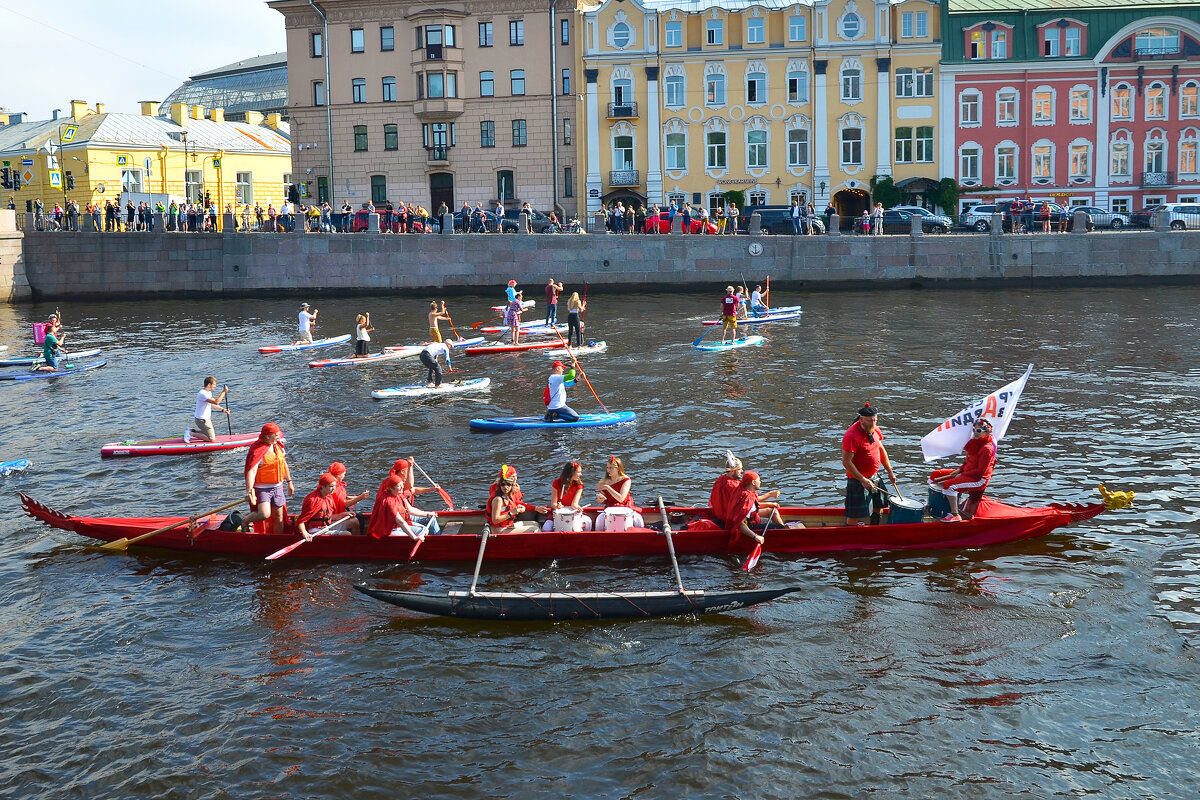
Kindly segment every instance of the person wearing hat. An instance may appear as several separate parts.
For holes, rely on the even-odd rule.
[[[310,313],[309,309],[310,305],[306,302],[301,304],[298,319],[298,339],[294,344],[299,345],[313,342],[313,331],[315,325],[318,312],[315,308]]]
[[[939,519],[944,522],[956,522],[973,516],[983,489],[990,480],[996,458],[996,445],[992,435],[992,425],[988,420],[981,418],[972,426],[972,438],[965,443],[966,461],[959,468],[935,470],[930,476],[929,487],[947,496],[950,512]],[[968,493],[968,501],[963,507],[961,517],[959,511],[959,493]]]
[[[317,488],[305,497],[299,514],[296,519],[297,530],[306,541],[313,541],[313,530],[326,529],[326,534],[347,529],[350,522],[356,522],[353,514],[343,509],[339,510],[336,494],[338,481],[333,474],[327,472],[320,476]]]
[[[327,471],[335,478],[335,489],[333,494],[337,512],[349,511],[354,515],[347,525],[347,531],[351,534],[358,534],[365,531],[367,519],[365,515],[352,511],[355,505],[368,497],[369,491],[364,491],[354,496],[348,496],[347,485],[345,481],[346,471],[345,465],[340,462],[333,462]]]
[[[728,515],[732,499],[740,487],[741,479],[743,475],[743,465],[741,460],[733,456],[732,452],[727,450],[725,472],[716,479],[710,492],[710,508],[712,516],[717,522],[724,524]]]
[[[287,496],[295,492],[281,439],[281,431],[278,425],[269,422],[262,427],[259,438],[251,447],[245,460],[244,469],[247,497],[253,510],[244,519],[244,530],[251,530],[254,522],[272,520],[271,533],[283,533]]]
[[[493,534],[540,532],[542,520],[538,516],[548,514],[550,510],[548,506],[533,506],[523,502],[523,493],[517,481],[518,473],[516,468],[506,464],[501,466],[497,480],[490,486],[487,507],[487,520]]]
[[[736,543],[739,536],[745,536],[760,544],[764,542],[764,535],[754,531],[751,526],[763,525],[759,509],[770,509],[770,521],[780,526],[784,524],[778,510],[778,503],[767,502],[779,497],[780,491],[776,489],[759,496],[758,490],[762,487],[759,473],[752,471],[745,471],[741,478],[738,489],[731,499],[725,521],[726,529],[730,535],[730,546]]]
[[[440,532],[436,512],[427,512],[417,508],[410,503],[405,491],[404,480],[399,475],[391,474],[383,483],[372,511],[367,533],[376,539],[383,539],[393,536],[405,535],[413,539],[422,539],[428,535],[435,535]]]
[[[735,292],[734,287],[731,285],[726,287],[726,294],[721,303],[722,335],[722,345],[726,342],[727,336],[731,334],[733,340],[737,340],[737,315],[740,299]]]
[[[845,514],[847,525],[862,525],[879,513],[886,501],[885,494],[872,480],[882,464],[892,482],[896,482],[895,474],[883,442],[883,434],[876,424],[878,413],[876,408],[867,403],[859,410],[857,420],[845,433],[842,440],[842,461],[847,478]]]
[[[565,366],[562,361],[555,361],[552,366],[552,371],[548,379],[548,386],[549,398],[544,418],[546,422],[560,421],[571,423],[578,421],[579,415],[567,405]]]

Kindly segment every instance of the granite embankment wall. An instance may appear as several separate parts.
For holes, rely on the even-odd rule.
[[[165,234],[27,233],[23,238],[23,258],[10,255],[0,237],[0,292],[9,287],[9,299],[128,298],[170,295],[225,296],[303,293],[355,294],[464,293],[491,291],[513,277],[527,286],[540,287],[550,275],[577,285],[589,281],[595,289],[713,288],[745,276],[754,282],[769,274],[775,287],[813,290],[889,286],[1030,285],[1132,283],[1193,283],[1200,279],[1200,232],[1143,231],[1021,235],[972,234],[866,237],[577,235]]]

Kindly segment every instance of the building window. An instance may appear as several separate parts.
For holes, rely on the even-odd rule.
[[[1110,198],[1110,210],[1115,213],[1129,213],[1131,198]]]
[[[806,71],[799,70],[795,70],[787,73],[787,97],[789,103],[803,104],[809,102],[809,95]]]
[[[484,22],[478,24],[479,40],[479,47],[493,47],[493,22]]]
[[[766,84],[766,77],[765,73],[749,73],[746,78],[746,100],[748,104],[761,104],[765,103],[767,99]]]
[[[1035,124],[1049,124],[1054,122],[1054,93],[1053,89],[1044,88],[1035,90],[1033,96],[1033,120]]]
[[[1018,96],[1015,91],[1007,90],[1003,90],[997,94],[997,113],[996,111],[997,124],[1004,125],[1013,125],[1017,124],[1018,105]]]
[[[509,22],[510,34],[510,45],[515,46],[522,46],[524,43],[524,25],[523,20],[513,20]]]
[[[861,70],[857,68],[847,68],[842,71],[841,80],[841,98],[843,101],[852,100],[861,100]]]
[[[633,137],[628,135],[621,135],[613,137],[612,165],[613,169],[630,170],[634,169],[634,156]]]
[[[855,14],[851,13],[847,13],[840,21],[841,33],[842,37],[848,39],[853,39],[858,37],[862,30],[862,19]]]
[[[806,167],[809,162],[809,139],[807,129],[793,129],[787,131],[788,166],[794,168]]]
[[[725,131],[711,131],[706,134],[706,168],[711,169],[724,169],[727,165],[727,140]]]
[[[1193,81],[1184,84],[1180,91],[1180,118],[1194,118],[1200,115],[1200,105],[1198,105],[1198,99],[1200,99],[1200,85]]]
[[[917,68],[900,68],[896,70],[896,96],[900,98],[933,97],[934,87],[933,69],[929,67],[919,67]]]
[[[1091,148],[1089,143],[1072,143],[1069,148],[1069,177],[1073,179],[1085,179],[1091,177]]]
[[[862,166],[862,131],[858,128],[846,128],[841,131],[841,164],[848,166]]]
[[[512,121],[512,147],[524,147],[527,143],[527,131],[526,120],[520,119]]]
[[[632,99],[633,95],[632,91],[633,85],[631,78],[620,78],[613,81],[612,85],[613,101],[615,106],[627,106],[632,103]]]
[[[806,38],[806,17],[799,15],[789,16],[789,42],[803,42]]]
[[[1071,90],[1070,95],[1070,122],[1087,122],[1091,120],[1091,90],[1084,88],[1076,88]]]
[[[761,18],[749,18],[746,23],[747,43],[752,44],[760,44],[765,42],[765,20]]]
[[[1000,30],[993,30],[991,38],[991,59],[996,60],[1004,60],[1008,58],[1007,39],[1007,32]]]
[[[510,91],[513,96],[525,95],[525,70],[512,70],[510,73]]]
[[[1032,176],[1035,182],[1048,183],[1053,182],[1053,144],[1036,144],[1032,150]]]
[[[996,153],[996,178],[998,182],[1009,183],[1015,182],[1017,178],[1017,147],[1010,145],[1004,145],[997,148]]]
[[[353,127],[354,139],[354,150],[358,152],[368,151],[368,141],[367,126],[363,125],[359,125]]]
[[[928,36],[928,12],[922,11],[916,12],[904,12],[901,16],[901,38],[922,38]]]
[[[243,206],[248,205],[253,202],[253,184],[251,172],[236,172],[235,194],[237,204]]]
[[[686,133],[668,133],[665,137],[665,143],[666,169],[671,170],[677,170],[681,171],[687,169],[686,148]]]
[[[384,52],[394,51],[394,28],[391,26],[384,26],[380,28],[380,49]]]
[[[568,45],[570,42],[570,19],[566,18],[562,18],[560,21],[560,45]]]
[[[515,200],[515,182],[513,170],[502,170],[497,172],[497,195],[500,202],[510,202]]]
[[[706,78],[706,105],[713,106],[722,106],[726,103],[725,96],[725,75],[718,73],[711,73]]]
[[[1052,26],[1044,29],[1043,34],[1043,55],[1046,57],[1059,57],[1059,48],[1060,32],[1057,27]]]
[[[572,126],[572,121],[569,119],[562,119],[563,143],[565,145],[569,145],[573,143]]]
[[[363,29],[350,29],[351,53],[363,53],[365,50],[365,38]]]
[[[427,93],[427,97],[431,99],[443,98],[445,95],[445,86],[444,75],[441,73],[429,73],[426,75]]]
[[[630,27],[627,23],[621,22],[612,26],[611,31],[612,44],[618,49],[622,49],[628,46],[631,40],[631,31]]]
[[[677,75],[666,76],[664,81],[665,105],[669,107],[680,107],[684,105],[685,97],[685,84],[683,76]]]
[[[494,96],[494,71],[482,71],[479,78],[480,90],[479,88],[480,97],[489,97]]]
[[[370,177],[371,185],[371,202],[378,205],[387,203],[386,176],[380,175],[373,175]]]
[[[980,180],[980,149],[976,146],[964,146],[960,151],[960,162],[959,166],[960,176],[960,182],[967,184],[978,184]]]
[[[198,202],[202,197],[203,174],[201,170],[185,170],[185,197],[188,202]],[[284,183],[290,183],[286,179]]]
[[[329,193],[328,178],[324,176],[319,176],[317,180],[318,188],[318,202],[323,203],[328,202],[330,198]]]
[[[571,167],[564,167],[564,174],[563,193],[564,197],[574,197],[573,170]]]
[[[356,78],[352,80],[352,103],[366,103],[365,78]]]
[[[976,92],[965,92],[960,96],[959,107],[959,121],[960,125],[969,126],[978,126],[980,123],[980,117],[981,95]]]
[[[384,147],[386,151],[394,151],[398,150],[398,126],[395,124],[384,124]]]
[[[392,102],[396,101],[396,79],[393,75],[382,78],[382,102]]]
[[[1193,130],[1180,143],[1178,170],[1181,175],[1186,175],[1194,178],[1197,172],[1197,159],[1198,143]]]
[[[1135,36],[1135,55],[1174,55],[1180,53],[1180,35],[1178,30],[1162,28],[1154,28],[1141,31]]]
[[[898,163],[913,163],[913,158],[914,144],[912,127],[897,127],[895,134],[895,161]]]
[[[1155,83],[1150,86],[1146,91],[1145,110],[1145,117],[1148,119],[1166,119],[1166,88],[1163,84]]]
[[[682,22],[678,21],[669,21],[665,23],[664,38],[664,47],[681,47],[683,43],[682,40]]]
[[[896,163],[931,163],[933,159],[933,126],[921,126],[916,128],[904,126],[896,128],[895,143]]]
[[[481,142],[481,148],[490,148],[496,146],[495,139],[495,125],[494,121],[488,120],[480,122]]]
[[[1166,168],[1165,149],[1165,143],[1160,139],[1156,139],[1147,142],[1145,150],[1145,171],[1148,172],[1158,173],[1165,172]]]
[[[1110,170],[1113,176],[1123,176],[1127,177],[1131,175],[1130,146],[1127,141],[1120,141],[1112,143],[1111,152],[1111,162]]]
[[[1112,99],[1111,114],[1113,119],[1131,119],[1130,89],[1128,85],[1122,84],[1115,87],[1112,91]]]
[[[718,46],[723,44],[723,20],[708,20],[706,25],[707,39],[707,44],[711,46]]]
[[[767,192],[759,190],[761,191],[751,191],[747,193],[747,206],[761,206],[767,204]]]
[[[570,95],[571,91],[570,86],[570,69],[562,69],[561,74],[561,95],[565,96]]]
[[[915,131],[915,161],[918,163],[932,163],[934,160],[934,138],[932,126],[918,126]]]
[[[319,32],[314,32],[310,34],[310,48],[311,56],[315,58],[323,57],[324,51],[323,34]]]
[[[751,169],[765,169],[767,165],[767,134],[765,130],[751,130],[746,132],[747,167]]]
[[[325,89],[325,85],[323,81],[315,81],[313,84],[313,106],[323,106],[326,104]]]
[[[1070,27],[1064,30],[1064,55],[1068,57],[1078,57],[1081,53],[1081,29],[1077,27]]]

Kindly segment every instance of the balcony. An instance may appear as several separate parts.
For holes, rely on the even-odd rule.
[[[608,183],[610,187],[640,186],[640,175],[638,170],[625,169],[623,170],[610,170]]]
[[[636,118],[639,116],[637,102],[625,102],[621,103],[607,103],[607,118]]]
[[[416,101],[413,105],[413,113],[421,119],[434,121],[455,119],[464,112],[464,100],[460,98],[431,98]]]
[[[440,145],[436,146],[426,146],[428,162],[439,162],[444,163],[449,161],[449,152],[451,148],[445,145]]]
[[[411,51],[411,62],[413,66],[418,66],[430,64],[443,65],[461,68],[464,64],[464,49],[457,47],[446,47],[442,45],[429,45]]]
[[[1141,185],[1144,187],[1161,187],[1173,185],[1175,182],[1175,172],[1143,172],[1141,175]]]
[[[1135,48],[1133,61],[1178,59],[1181,55],[1181,49],[1179,45],[1162,45],[1164,46]]]

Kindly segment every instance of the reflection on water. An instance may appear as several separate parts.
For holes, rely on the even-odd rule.
[[[105,347],[110,365],[89,375],[0,388],[0,461],[29,456],[34,469],[0,480],[9,512],[0,517],[0,622],[7,657],[0,661],[0,765],[15,796],[217,795],[335,797],[408,793],[434,797],[831,796],[979,796],[1178,796],[1193,763],[1197,670],[1187,648],[1200,630],[1193,458],[1200,375],[1186,343],[1195,338],[1198,289],[836,293],[775,299],[806,306],[801,324],[764,325],[765,345],[721,354],[693,350],[698,320],[715,312],[723,282],[711,296],[590,294],[587,335],[607,339],[611,350],[582,362],[606,406],[639,412],[634,427],[475,436],[465,426],[470,417],[538,413],[549,360],[536,353],[457,359],[458,377],[491,376],[489,396],[372,402],[369,390],[422,378],[415,359],[370,368],[306,370],[306,354],[257,355],[257,345],[290,340],[297,302],[269,300],[71,305],[63,308],[72,344]],[[355,582],[438,592],[469,585],[473,565],[272,563],[141,550],[112,555],[19,515],[16,490],[77,513],[128,515],[197,512],[237,498],[242,454],[100,461],[101,443],[179,434],[206,373],[229,385],[235,432],[276,420],[287,433],[299,500],[334,459],[349,465],[351,490],[374,489],[395,458],[412,455],[466,508],[482,503],[499,463],[517,464],[528,498],[543,502],[562,462],[578,458],[593,483],[608,453],[623,456],[639,502],[703,503],[729,447],[795,504],[840,504],[840,437],[864,400],[883,408],[881,423],[905,493],[920,496],[925,473],[918,441],[948,413],[1017,377],[1029,362],[1036,367],[1000,456],[991,492],[1004,502],[1095,501],[1097,483],[1138,493],[1138,504],[1041,539],[978,551],[767,557],[749,574],[733,558],[685,557],[680,564],[688,588],[742,588],[797,583],[804,591],[753,610],[724,616],[639,623],[518,625],[418,618],[357,594]],[[673,584],[666,559],[483,563],[480,586],[495,590],[649,590]],[[322,335],[351,330],[354,313],[370,310],[378,344],[413,342],[424,334],[426,299],[308,300],[321,308]],[[0,338],[14,356],[29,348],[29,323],[51,307],[0,307]],[[455,302],[456,322],[483,317],[491,297]],[[584,387],[570,396],[578,411],[597,407]]]

